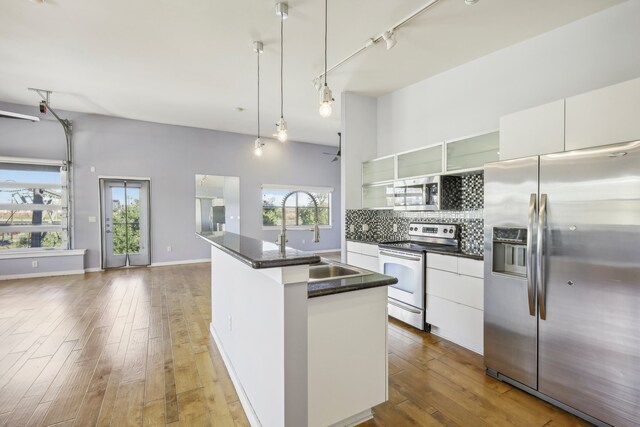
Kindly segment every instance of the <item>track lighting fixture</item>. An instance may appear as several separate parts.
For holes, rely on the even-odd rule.
[[[280,142],[284,142],[288,139],[287,128],[287,124],[284,118],[283,111],[283,39],[283,22],[288,16],[288,3],[276,3],[276,15],[280,16],[280,111],[281,115],[279,120],[276,124],[276,133],[275,135]]]
[[[261,140],[260,135],[260,55],[263,51],[263,44],[260,40],[253,43],[253,50],[256,54],[257,60],[257,137],[254,143],[254,154],[257,156],[262,156],[264,144]]]
[[[320,115],[324,118],[328,118],[332,113],[332,105],[331,105],[334,100],[330,89],[327,84],[327,38],[328,4],[328,0],[325,0],[325,21],[324,46],[325,50],[324,55],[324,85],[320,91],[320,104],[319,111]]]
[[[397,43],[395,31],[393,30],[388,30],[383,33],[382,37],[383,39],[386,43],[386,49],[389,50],[393,48]]]

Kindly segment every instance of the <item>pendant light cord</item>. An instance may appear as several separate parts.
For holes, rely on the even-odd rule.
[[[260,137],[260,53],[259,49],[256,50],[257,54],[257,132],[258,140]]]
[[[324,74],[324,86],[327,86],[327,34],[328,6],[328,0],[325,0],[325,24],[324,45],[324,57],[325,55],[324,62],[325,67]]]
[[[281,108],[281,119],[283,119],[283,27],[284,15],[282,12],[281,17],[281,53],[280,64],[281,68],[280,73],[280,82]]]

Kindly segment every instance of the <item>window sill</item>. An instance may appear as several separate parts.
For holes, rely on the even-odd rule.
[[[34,250],[13,250],[2,253],[0,253],[0,260],[5,259],[13,259],[34,258],[53,257],[76,256],[84,256],[86,249],[75,249],[71,250],[61,249],[36,249]]]

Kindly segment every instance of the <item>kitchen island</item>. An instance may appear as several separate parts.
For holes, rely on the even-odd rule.
[[[283,255],[275,244],[231,233],[198,233],[211,245],[212,277],[211,295],[212,307],[211,333],[221,353],[247,416],[253,426],[307,426],[353,425],[370,418],[372,407],[388,399],[387,325],[387,285],[397,283],[395,278],[364,270],[352,276],[309,280],[310,274],[334,265],[333,271],[350,266],[323,261],[316,255],[287,248]]]

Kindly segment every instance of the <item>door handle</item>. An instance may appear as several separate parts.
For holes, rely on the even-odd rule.
[[[389,298],[388,301],[389,304],[410,312],[416,314],[420,314],[421,312],[422,311],[407,306],[407,305],[397,302]]]
[[[395,253],[382,250],[380,250],[378,255],[382,255],[411,261],[420,261],[423,259],[419,257],[414,257],[402,255]]]
[[[526,262],[527,287],[529,311],[531,316],[536,316],[535,301],[535,280],[534,273],[535,258],[533,249],[533,245],[534,223],[536,214],[537,194],[533,192],[530,196],[529,213],[527,232],[526,257]]]
[[[540,203],[538,219],[537,250],[537,262],[536,266],[537,272],[538,302],[541,320],[546,320],[546,296],[545,259],[546,253],[545,242],[547,223],[547,194],[541,194],[540,199]]]

